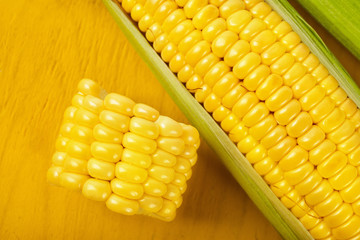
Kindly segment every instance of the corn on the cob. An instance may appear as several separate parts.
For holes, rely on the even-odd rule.
[[[216,1],[212,0],[158,1],[145,1],[121,0],[120,4],[138,23],[139,28],[177,77],[220,125],[281,201],[300,221],[315,239],[360,239],[360,217],[359,213],[360,197],[360,129],[360,111],[320,61],[301,40],[299,36],[266,2],[259,0]]]
[[[169,221],[174,220],[176,209],[182,204],[182,195],[186,189],[186,182],[191,176],[191,168],[197,161],[197,151],[200,141],[198,132],[194,127],[177,122],[167,117],[160,115],[158,111],[144,104],[137,104],[127,97],[113,93],[105,95],[95,82],[86,79],[81,81],[78,86],[79,93],[73,97],[73,105],[66,109],[56,146],[56,150],[52,160],[52,165],[48,171],[48,181],[70,189],[81,190],[84,196],[93,200],[106,202],[106,206],[113,211],[128,215],[143,214]]]

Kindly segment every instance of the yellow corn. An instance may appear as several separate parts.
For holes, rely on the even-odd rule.
[[[360,140],[359,121],[360,111],[354,103],[338,85],[336,81],[287,23],[263,0],[230,0],[224,1],[191,0],[177,1],[165,0],[163,1],[135,1],[137,5],[142,5],[141,12],[134,8],[126,12],[138,11],[136,15],[139,20],[139,27],[163,59],[194,96],[221,126],[278,197],[294,214],[315,239],[360,239],[359,209],[360,201]],[[157,142],[160,149],[174,153],[183,152],[182,143],[177,143],[175,148],[170,146],[174,140],[169,141],[166,137],[160,136]],[[164,2],[173,6],[161,20],[152,13],[159,10]],[[189,160],[177,157],[177,172],[188,171]],[[128,1],[119,1],[125,10]]]
[[[182,204],[182,195],[186,189],[186,182],[191,176],[191,167],[196,163],[200,137],[195,127],[179,123],[168,117],[161,116],[158,111],[144,104],[137,104],[127,97],[113,93],[107,94],[93,81],[85,79],[78,84],[78,92],[73,99],[73,106],[67,108],[56,145],[56,150],[52,159],[52,166],[48,169],[47,177],[49,182],[74,190],[81,190],[84,196],[93,200],[106,202],[106,206],[113,211],[128,215],[139,214],[145,214],[166,221],[174,220],[176,209]]]

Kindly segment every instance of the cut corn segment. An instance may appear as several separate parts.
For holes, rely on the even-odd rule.
[[[52,164],[47,173],[47,179],[51,183],[71,189],[78,190],[87,198],[98,201],[104,201],[110,210],[127,215],[142,214],[168,221],[173,220],[176,214],[176,209],[182,204],[182,195],[187,187],[186,181],[190,178],[192,173],[191,168],[197,161],[197,152],[200,142],[199,132],[192,126],[177,122],[170,118],[160,115],[158,111],[148,105],[136,103],[132,100],[119,94],[111,93],[106,95],[99,85],[86,78],[79,83],[79,94],[75,95],[72,102],[74,106],[67,108],[56,144],[56,151],[52,158]],[[124,6],[130,10],[135,7],[139,8],[135,1],[127,1]],[[174,7],[169,1],[163,7]],[[156,19],[160,19],[161,15],[159,11]]]

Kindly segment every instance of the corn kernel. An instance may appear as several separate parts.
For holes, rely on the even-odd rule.
[[[163,206],[162,207],[156,214],[158,216],[163,220],[166,221],[171,221],[175,218],[176,214],[176,206],[173,202],[168,200],[164,200],[163,202]]]
[[[252,164],[256,163],[266,158],[267,156],[267,149],[262,145],[260,144],[258,145],[246,154],[246,157],[248,161]]]
[[[62,166],[64,163],[66,157],[66,153],[64,152],[55,152],[52,157],[52,163],[58,166]]]
[[[268,149],[274,146],[282,140],[287,136],[286,128],[282,126],[276,126],[267,134],[261,139],[261,144],[265,146]]]
[[[127,163],[123,162],[119,162],[116,164],[115,171],[115,176],[120,179],[131,183],[141,183],[145,181],[148,175],[148,173],[145,169],[137,167]]]
[[[284,177],[288,182],[291,185],[297,185],[313,172],[314,168],[314,165],[309,162],[306,162],[306,163],[294,169],[284,172]]]
[[[318,165],[319,164],[334,152],[335,152],[336,148],[336,146],[334,143],[327,139],[325,139],[322,143],[313,149],[309,152],[309,161],[313,163],[314,165]]]
[[[268,150],[268,154],[274,161],[278,161],[286,155],[290,150],[296,146],[296,141],[294,138],[287,136],[289,137],[286,137]]]
[[[260,2],[262,2],[262,0],[245,0],[243,1],[245,4],[246,9],[250,10],[248,9],[250,9]]]
[[[326,97],[322,99],[322,101],[309,111],[309,113],[311,116],[315,124],[316,123],[317,123],[324,119],[329,114],[334,110],[335,106],[335,105],[327,95]]]
[[[349,98],[348,98],[339,106],[340,110],[344,111],[346,114],[346,115],[348,118],[354,115],[354,114],[357,110],[357,107],[355,103]]]
[[[297,139],[298,144],[305,149],[309,151],[316,147],[319,144],[325,139],[325,134],[318,126],[314,125],[306,132],[306,133]]]
[[[320,63],[319,64],[319,60],[314,54],[310,53],[304,60],[302,63],[308,70],[308,72],[310,72],[314,70]]]
[[[353,134],[347,139],[341,143],[337,145],[338,150],[346,154],[348,154],[352,151],[357,147],[359,142],[360,142],[360,134],[357,132],[356,132]]]
[[[99,121],[99,117],[95,114],[91,112],[81,108],[77,110],[75,114],[75,120],[77,124],[82,125],[86,127],[93,128]]]
[[[293,207],[302,199],[300,195],[298,194],[296,190],[293,190],[288,193],[284,194],[285,195],[281,197],[281,201],[284,205],[286,207],[289,209]]]
[[[175,172],[173,168],[169,168],[161,166],[156,165],[152,165],[148,170],[149,172],[149,176],[153,177],[154,179],[158,180],[167,184],[173,181]]]
[[[231,111],[232,110],[230,110],[225,107],[221,105],[222,106],[220,106],[215,110],[214,111],[212,114],[213,119],[218,122],[222,122],[229,114],[230,116]]]
[[[264,102],[260,102],[252,108],[243,118],[243,121],[246,127],[251,127],[255,125],[260,121],[264,119],[265,117],[269,115],[269,111]]]
[[[357,176],[357,170],[354,166],[350,165],[346,165],[343,169],[340,170],[337,174],[333,176],[328,179],[330,184],[336,190],[341,190],[348,186],[348,185],[354,181]]]
[[[326,90],[326,94],[328,95],[335,91],[338,87],[339,86],[337,80],[332,76],[330,75],[327,77],[319,83],[320,86]]]
[[[81,189],[83,185],[89,177],[88,176],[79,174],[66,172],[62,172],[59,177],[59,184],[64,187],[71,190],[81,190]]]
[[[239,83],[239,81],[233,72],[230,72],[226,74],[213,86],[213,91],[217,96],[221,98],[227,93],[234,87]]]
[[[76,112],[78,108],[73,106],[71,106],[67,108],[66,109],[63,116],[63,121],[66,122],[74,122]]]
[[[81,174],[86,175],[88,174],[87,165],[87,161],[82,159],[72,158],[74,157],[67,156],[65,159],[63,167],[66,172],[70,172],[77,173]]]
[[[288,171],[300,166],[301,165],[305,163],[308,159],[308,153],[306,150],[299,146],[295,146],[290,152],[279,161],[279,167],[284,171]]]
[[[111,181],[111,190],[116,194],[122,197],[129,199],[135,199],[133,200],[139,199],[143,196],[144,190],[143,186],[141,184],[135,183],[130,183],[116,178]]]
[[[253,38],[250,42],[251,47],[252,51],[256,52],[257,53],[262,53],[262,52],[276,41],[276,37],[274,33],[270,30],[264,30]]]
[[[360,164],[360,147],[358,146],[357,148],[352,151],[352,152],[348,154],[348,159],[349,163],[355,166],[359,166]]]
[[[278,39],[280,39],[287,34],[292,31],[292,28],[291,27],[287,22],[283,21],[277,25],[273,30],[276,35],[277,35]]]
[[[171,14],[166,17],[162,24],[162,28],[164,32],[168,33],[173,29],[180,23],[186,19],[186,17],[183,10],[182,9],[178,9],[174,11]]]
[[[284,80],[284,84],[288,86],[292,86],[293,85],[306,74],[307,70],[303,65],[299,63],[295,63],[287,72],[285,72],[283,76]]]
[[[167,1],[165,1],[158,7],[154,13],[154,18],[155,22],[162,24],[166,17],[178,8],[175,2]]]
[[[266,24],[262,20],[257,18],[253,18],[240,33],[239,35],[241,40],[242,39],[248,41],[250,41],[259,33],[265,30],[266,28]]]
[[[142,198],[138,201],[141,209],[145,210],[147,212],[157,212],[162,208],[163,202],[163,198],[159,197],[152,196],[150,195],[144,194]]]
[[[92,112],[96,114],[98,114],[103,110],[104,106],[104,104],[102,100],[98,98],[91,95],[88,95],[84,97],[83,103],[83,107],[87,110]]]
[[[290,137],[299,137],[309,130],[313,124],[311,116],[306,112],[301,112],[297,117],[286,126],[286,129]]]
[[[202,31],[202,33],[203,39],[211,43],[219,34],[227,29],[226,21],[222,18],[216,18],[216,19],[210,22]]]
[[[77,87],[80,92],[85,95],[91,95],[97,97],[99,97],[101,91],[100,87],[96,82],[89,79],[82,79],[78,84],[78,86]]]
[[[120,213],[126,215],[133,215],[137,213],[139,209],[139,204],[138,202],[134,200],[130,200],[119,196],[115,194],[111,194],[111,196],[107,199],[106,204],[107,207],[111,210],[115,212]]]
[[[130,12],[132,8],[133,8],[136,3],[136,1],[134,0],[122,0],[121,5],[122,3],[122,6],[126,12]]]
[[[58,166],[54,165],[50,167],[47,172],[47,181],[53,184],[60,185],[60,174],[61,176],[64,170],[63,167]]]
[[[272,9],[268,4],[264,2],[260,2],[250,9],[250,11],[253,15],[253,16],[258,18],[263,19],[272,11]]]
[[[271,11],[264,19],[264,21],[267,25],[269,29],[272,29],[278,25],[282,20],[282,19],[275,11]]]
[[[294,99],[292,100],[284,106],[278,110],[274,112],[274,116],[277,122],[281,125],[286,125],[292,120],[299,114],[301,110],[301,106],[299,102],[296,100]]]
[[[311,192],[317,187],[319,186],[323,179],[321,175],[319,174],[317,170],[315,170],[308,174],[306,178],[304,179],[299,183],[295,186],[295,189],[300,195],[305,196],[309,194]]]
[[[144,192],[149,195],[159,197],[164,195],[167,191],[167,185],[159,181],[152,178],[148,178],[144,183],[143,185],[144,187]]]
[[[174,200],[178,199],[181,195],[181,194],[180,190],[178,186],[172,184],[168,184],[167,187],[167,191],[163,196],[163,198],[174,201]]]
[[[264,119],[250,128],[249,131],[249,132],[256,140],[260,140],[274,128],[277,126],[276,120],[275,120],[274,116],[270,114]]]
[[[284,44],[286,47],[288,52],[289,51],[290,51],[299,44],[300,44],[301,40],[298,34],[293,31],[289,33],[288,34],[281,38],[280,42]]]
[[[274,184],[284,179],[282,170],[277,166],[276,166],[268,173],[264,176],[264,180],[269,184]]]
[[[219,16],[219,10],[216,6],[212,5],[207,5],[198,12],[196,14],[193,18],[192,21],[194,25],[197,29],[204,29],[208,24]]]
[[[230,72],[230,68],[222,61],[221,61],[217,63],[205,74],[204,78],[204,82],[210,87],[214,87],[213,86],[218,80],[219,79],[227,73]]]
[[[299,219],[300,221],[307,230],[308,228],[308,230],[313,228],[318,224],[322,221],[321,220],[319,216],[313,211],[311,211],[309,212]]]
[[[229,137],[234,143],[239,142],[245,138],[248,134],[248,128],[241,122],[239,122],[232,130],[231,129],[229,133]]]
[[[190,0],[184,5],[183,9],[187,18],[193,18],[199,10],[206,6],[208,3],[208,1],[206,0]]]
[[[99,201],[105,201],[108,199],[112,192],[111,191],[110,185],[108,181],[104,181],[96,179],[88,179],[84,184],[82,190],[83,195],[88,198],[92,200]]]
[[[251,91],[255,91],[259,86],[270,74],[270,68],[265,65],[262,64],[256,68],[250,73],[246,76],[243,82],[245,88]]]
[[[114,112],[107,110],[105,110],[101,112],[99,117],[101,122],[102,123],[108,127],[109,127],[121,132],[127,132],[129,127],[130,118],[127,116]]]
[[[146,154],[152,154],[150,153],[156,152],[155,151],[157,147],[156,141],[152,139],[146,138],[130,132],[128,132],[124,134],[123,138],[122,145],[126,148]]]
[[[283,85],[283,79],[278,75],[272,74],[268,76],[257,89],[256,92],[257,97],[261,100],[264,100],[268,98]]]
[[[245,154],[249,152],[258,145],[258,143],[251,135],[247,135],[247,136],[238,142],[237,146],[241,153]]]
[[[227,26],[227,29],[236,33],[240,33],[250,22],[252,18],[252,16],[250,12],[245,10],[240,10],[235,12],[228,17],[226,22]]]
[[[259,101],[259,100],[255,94],[256,93],[250,92],[248,92],[239,99],[237,103],[233,106],[233,113],[240,119],[244,117]]]
[[[187,19],[188,20],[183,21],[177,25],[169,32],[168,37],[169,41],[177,45],[184,37],[190,33],[195,29],[193,24],[191,20]]]
[[[142,32],[146,32],[149,27],[154,23],[154,21],[153,17],[149,14],[148,13],[144,15],[143,15],[139,21],[138,24],[139,28]]]
[[[162,49],[161,54],[161,58],[167,63],[169,63],[172,58],[178,53],[177,48],[175,44],[171,42],[170,42]]]
[[[102,124],[98,124],[94,127],[93,131],[93,135],[96,140],[101,142],[112,143],[120,144],[122,142],[123,134],[123,133],[117,131],[106,126]],[[81,136],[86,136],[86,134],[81,134]],[[90,143],[89,139],[86,143]]]
[[[205,99],[204,103],[204,107],[207,111],[211,113],[212,112],[216,110],[221,104],[221,99],[218,97],[213,93],[212,93]]]
[[[221,128],[226,132],[228,132],[232,130],[240,121],[235,115],[236,114],[230,113],[221,123]]]
[[[153,45],[154,50],[159,53],[163,50],[165,46],[169,43],[168,36],[166,33],[163,33],[161,34],[154,40]]]
[[[183,129],[183,133],[182,137],[185,142],[185,144],[195,146],[194,144],[195,144],[199,141],[200,137],[198,132],[193,126],[189,125],[181,124],[181,125]]]
[[[275,163],[271,158],[267,157],[266,158],[254,164],[254,168],[259,175],[263,176],[265,175],[274,168],[276,164]]]
[[[204,57],[196,64],[194,68],[195,72],[201,76],[202,77],[204,77],[207,72],[217,63],[221,60],[215,55],[216,54],[210,53]]]
[[[183,133],[183,129],[181,125],[172,119],[168,117],[164,116],[159,116],[159,117],[156,122],[157,126],[159,126],[160,136],[171,137],[180,137]]]
[[[120,159],[122,154],[123,148],[121,145],[117,144],[107,143],[97,142],[93,142],[91,146],[91,154],[96,158],[104,161],[111,162],[118,162]]]
[[[186,53],[185,58],[188,64],[192,65],[190,66],[195,66],[204,56],[208,55],[211,51],[211,46],[207,41],[203,40],[197,43]]]
[[[232,89],[227,93],[225,95],[222,99],[222,104],[226,107],[230,109],[235,105],[235,103],[248,91],[239,83]]]
[[[356,179],[345,188],[341,190],[340,191],[341,196],[345,203],[352,203],[356,201],[360,198],[360,194],[359,196],[358,191],[360,188],[360,177],[356,177]]]
[[[309,231],[312,236],[316,239],[322,239],[333,236],[332,235],[331,232],[331,230],[325,223],[321,221],[321,222],[311,229]]]
[[[95,178],[96,178],[104,180],[111,180],[114,178],[115,174],[115,165],[114,163],[102,161],[97,159],[91,158],[87,163],[87,169],[89,173],[89,175]]]
[[[320,64],[312,71],[311,75],[312,74],[317,81],[318,82],[319,82],[328,76],[329,76],[329,73],[325,66],[321,64]]]
[[[313,88],[299,99],[299,102],[301,103],[303,111],[308,111],[313,107],[319,103],[325,96],[325,90],[319,86],[316,86]]]
[[[278,59],[285,54],[286,50],[285,46],[282,44],[278,42],[276,42],[273,44],[264,51],[261,53],[262,62],[267,65],[271,65]]]
[[[298,62],[302,62],[309,54],[310,53],[310,49],[303,43],[299,43],[294,49],[292,49],[290,53],[293,55]]]
[[[131,11],[131,15],[130,13],[132,19],[137,22],[146,14],[146,12],[142,4],[136,3],[138,4],[135,4]]]
[[[67,154],[73,157],[86,160],[90,158],[91,157],[90,148],[87,144],[82,143],[72,140],[71,140],[67,143],[66,150]]]
[[[177,75],[179,80],[180,81],[184,83],[186,83],[190,78],[191,77],[195,74],[194,68],[191,66],[187,64],[188,65],[186,65],[179,71]]]
[[[170,60],[169,65],[170,70],[175,73],[179,72],[186,64],[185,58],[183,54],[182,53],[178,53]]]
[[[337,227],[341,225],[347,221],[353,214],[353,212],[350,204],[344,203],[340,206],[334,211],[328,215],[329,216],[324,217],[324,221],[328,226],[332,228]]]
[[[360,233],[360,227],[359,229],[360,223],[360,217],[357,215],[353,215],[350,219],[341,225],[337,227],[332,230],[333,236],[338,239],[348,239],[357,235]]]
[[[273,63],[271,64],[270,68],[272,72],[272,73],[281,75],[283,74],[293,66],[295,59],[291,54],[287,53],[286,53],[283,55]]]
[[[212,43],[211,48],[212,51],[217,57],[222,58],[224,57],[233,44],[237,41],[238,41],[238,35],[235,33],[231,31],[224,31],[215,38]]]
[[[307,195],[305,197],[306,202],[311,206],[317,205],[318,204],[326,199],[333,191],[333,189],[329,183],[325,178],[314,190]]]
[[[270,111],[276,111],[278,110],[285,105],[292,99],[293,95],[291,88],[290,88],[286,86],[282,86],[275,92],[268,97],[265,101],[266,106],[268,107]]]
[[[332,141],[336,144],[338,144],[347,139],[355,132],[355,128],[353,124],[349,120],[345,119],[345,121],[337,128],[332,132],[327,135],[328,139]]]
[[[239,10],[243,10],[245,7],[245,5],[243,1],[231,0],[224,2],[219,9],[220,11],[220,16],[225,19],[226,19],[235,12]]]
[[[324,133],[328,133],[336,129],[337,128],[344,122],[345,118],[345,113],[340,110],[339,108],[335,108],[327,117],[318,123],[318,126],[323,129]]]

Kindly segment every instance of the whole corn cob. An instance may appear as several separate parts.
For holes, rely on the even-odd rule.
[[[302,41],[300,37],[285,20],[265,2],[260,0],[175,0],[149,1],[122,0],[119,5],[137,22],[138,27],[171,70],[220,126],[284,205],[292,212],[315,239],[360,239],[360,110],[326,68]]]
[[[52,163],[47,175],[48,181],[69,189],[80,190],[86,198],[98,201],[105,201],[108,208],[113,211],[128,215],[139,214],[148,215],[168,222],[175,218],[176,210],[182,203],[182,195],[187,187],[186,181],[191,177],[192,173],[191,167],[197,162],[197,149],[200,143],[199,134],[194,127],[177,122],[168,117],[160,115],[158,111],[151,107],[144,104],[136,103],[127,97],[113,93],[107,94],[93,80],[83,79],[78,86],[79,92],[72,98],[72,105],[65,110],[64,118],[56,144],[56,151],[53,156]]]

